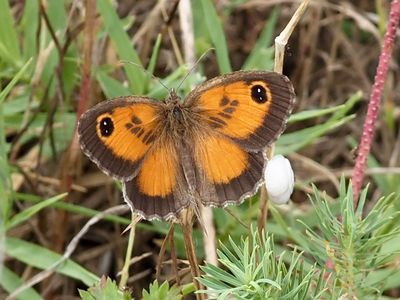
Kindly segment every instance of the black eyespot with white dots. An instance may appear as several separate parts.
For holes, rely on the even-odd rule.
[[[101,119],[99,123],[100,134],[104,137],[108,137],[113,133],[114,129],[114,125],[112,119],[109,117],[105,117]]]
[[[268,100],[268,98],[266,90],[263,86],[259,85],[256,85],[251,88],[251,96],[254,101],[261,104],[267,102]]]

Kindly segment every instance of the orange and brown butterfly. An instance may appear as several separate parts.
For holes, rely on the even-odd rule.
[[[274,72],[254,71],[238,71],[209,80],[195,88],[183,102],[172,90],[164,102],[141,96],[128,96],[101,103],[86,112],[80,119],[78,129],[81,146],[84,152],[102,171],[123,182],[123,190],[124,198],[131,208],[146,219],[176,219],[182,210],[191,206],[198,208],[200,204],[207,206],[222,207],[227,205],[240,203],[246,198],[255,194],[258,188],[263,183],[262,175],[267,162],[263,155],[263,149],[275,141],[283,131],[288,117],[293,107],[295,99],[293,87],[287,77]]]

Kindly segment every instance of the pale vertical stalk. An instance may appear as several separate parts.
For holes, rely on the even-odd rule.
[[[275,54],[274,71],[278,73],[282,73],[283,69],[283,65],[285,49],[287,43],[293,31],[297,25],[303,15],[309,4],[310,0],[303,0],[299,7],[297,9],[287,25],[281,33],[275,39]]]
[[[134,242],[135,236],[135,231],[136,225],[140,218],[137,214],[133,213],[132,212],[131,222],[132,222],[129,226],[129,236],[125,259],[123,267],[121,271],[121,279],[119,283],[119,288],[121,289],[125,288],[129,278],[129,270]]]
[[[396,34],[397,27],[399,23],[400,15],[400,0],[393,0],[391,4],[389,19],[380,56],[369,102],[367,114],[365,119],[360,143],[358,149],[358,154],[352,176],[354,209],[356,209],[361,188],[364,177],[367,160],[373,139],[380,108],[380,106],[384,85],[389,67],[391,56]]]
[[[181,37],[183,50],[185,62],[188,66],[189,71],[196,67],[196,61],[195,44],[193,24],[193,17],[190,0],[181,0],[178,7],[180,19]],[[211,207],[207,207],[201,206],[200,222],[202,225],[204,245],[205,257],[206,262],[217,266],[216,243],[216,233],[213,221],[213,212]]]
[[[274,71],[278,73],[282,73],[283,69],[283,65],[285,49],[287,43],[293,31],[304,14],[309,4],[310,0],[303,0],[299,7],[297,9],[287,25],[281,33],[275,39],[275,52]],[[264,184],[261,188],[260,199],[260,212],[258,219],[258,230],[260,235],[264,229],[267,218],[268,195]],[[276,145],[272,144],[267,151],[267,155],[268,159],[273,158],[275,146]]]
[[[191,7],[191,2],[188,0],[181,0],[178,7],[179,11],[179,16],[181,33],[182,41],[184,41],[182,44],[184,56],[185,63],[188,64],[189,71],[194,65],[196,60],[195,45],[194,33],[193,24],[193,17]]]
[[[217,253],[216,240],[216,232],[215,227],[213,221],[213,211],[211,207],[207,207],[201,206],[201,212],[202,224],[205,226],[202,226],[203,234],[203,238],[204,244],[203,244],[205,256],[205,260],[208,264],[212,264],[216,266],[218,265]]]

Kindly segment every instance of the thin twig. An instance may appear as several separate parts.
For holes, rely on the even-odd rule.
[[[159,281],[160,281],[160,276],[162,267],[162,263],[163,263],[168,241],[170,241],[170,236],[173,236],[174,234],[174,223],[171,223],[167,234],[164,238],[163,242],[162,242],[158,256],[156,268],[156,280]]]
[[[178,261],[176,253],[176,249],[174,239],[174,230],[172,230],[172,233],[169,238],[170,242],[170,249],[172,264],[172,268],[174,272],[177,286],[178,285],[179,287],[181,283],[178,267]],[[174,223],[172,226],[174,227]]]
[[[172,20],[172,17],[176,10],[178,3],[179,5],[179,0],[173,4],[173,8],[171,12],[169,14],[165,11],[164,6],[161,7],[161,11],[164,21],[165,29],[164,27],[163,31],[166,30],[170,39],[171,45],[177,61],[178,65],[183,65],[184,61],[180,50],[178,42],[176,38],[173,30],[170,24]]]
[[[189,208],[183,211],[180,216],[179,221],[182,228],[186,252],[187,257],[189,262],[193,282],[197,290],[203,290],[204,286],[196,279],[201,275],[199,266],[197,260],[192,234],[193,222],[193,208],[189,207]],[[204,294],[200,293],[196,293],[196,299],[201,300],[206,299]]]

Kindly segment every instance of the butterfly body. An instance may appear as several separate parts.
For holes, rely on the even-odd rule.
[[[221,207],[229,204],[242,202],[245,198],[255,193],[262,182],[262,173],[266,163],[262,150],[274,141],[281,134],[294,103],[294,94],[292,85],[286,77],[273,72],[251,71],[239,71],[212,79],[194,89],[183,102],[173,90],[164,103],[145,97],[135,96],[123,97],[99,104],[85,113],[80,119],[78,130],[82,149],[104,172],[123,182],[124,198],[129,205],[146,219],[160,218],[165,219],[176,219],[181,210],[190,206],[204,205]]]

